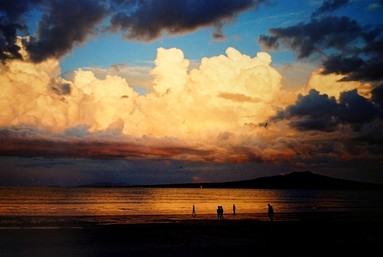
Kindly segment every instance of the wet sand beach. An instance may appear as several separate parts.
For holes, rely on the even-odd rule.
[[[323,213],[278,214],[274,222],[268,222],[266,215],[262,214],[250,219],[246,216],[233,215],[227,215],[225,220],[217,220],[213,216],[185,219],[180,219],[176,217],[157,217],[156,221],[143,223],[137,222],[122,223],[124,217],[68,217],[0,217],[1,226],[0,233],[0,257],[27,256],[33,257],[52,256],[62,257],[79,256],[95,257],[130,256],[227,256],[374,256],[380,251],[383,240],[383,221],[381,213]]]

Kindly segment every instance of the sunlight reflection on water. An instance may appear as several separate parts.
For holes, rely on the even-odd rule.
[[[173,188],[169,189],[139,188],[0,188],[0,215],[5,216],[93,216],[101,215],[106,216],[131,215],[183,215],[192,213],[192,206],[195,206],[197,214],[215,214],[218,205],[224,206],[225,214],[231,214],[233,204],[235,204],[237,213],[247,214],[254,213],[265,213],[267,209],[267,204],[271,203],[277,212],[305,212],[325,210],[335,211],[340,210],[383,209],[383,199],[382,191],[367,191],[319,190],[282,190],[260,189],[181,189]]]

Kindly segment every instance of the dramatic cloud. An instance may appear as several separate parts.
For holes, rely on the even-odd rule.
[[[46,9],[39,23],[36,35],[32,37],[30,41],[26,43],[28,51],[32,60],[36,62],[40,62],[48,58],[60,58],[73,48],[74,45],[83,43],[92,32],[96,25],[104,18],[108,11],[107,7],[102,1],[82,0],[67,0],[63,1],[53,1]]]
[[[298,130],[308,130],[333,131],[340,125],[350,125],[355,131],[359,131],[364,126],[375,121],[376,119],[381,123],[382,121],[379,116],[379,111],[382,107],[359,95],[356,90],[345,92],[341,94],[338,103],[334,97],[329,97],[325,94],[321,94],[315,90],[311,90],[308,95],[303,96],[299,96],[295,104],[287,107],[285,111],[279,113],[276,119],[287,119],[291,120],[291,125]]]
[[[281,76],[271,65],[271,56],[261,51],[255,58],[245,55],[233,48],[228,48],[225,55],[203,58],[197,68],[189,69],[190,61],[185,58],[181,50],[159,48],[154,62],[155,66],[150,72],[153,77],[152,90],[141,96],[129,84],[129,78],[120,77],[117,73],[108,76],[106,69],[96,77],[96,70],[76,70],[69,81],[61,78],[58,62],[51,59],[37,64],[20,60],[13,60],[3,64],[0,79],[3,89],[0,96],[0,120],[2,149],[0,155],[37,157],[42,156],[74,158],[121,159],[129,160],[158,159],[220,163],[229,162],[273,162],[302,163],[311,158],[348,158],[382,150],[380,140],[373,142],[382,127],[381,87],[369,88],[369,97],[363,97],[358,92],[363,85],[352,82],[337,82],[336,76],[329,82],[345,84],[344,92],[339,91],[332,97],[312,89],[308,94],[301,95],[295,103],[295,95],[282,90]],[[315,77],[325,80],[330,76],[316,73]],[[313,88],[322,82],[313,80],[309,83]]]
[[[120,59],[108,67],[96,67],[87,59],[89,66],[66,72],[68,64],[63,61],[64,73],[60,67],[60,59],[77,46],[104,33],[116,33],[127,39],[147,42],[170,36],[188,33],[207,28],[214,40],[225,41],[225,24],[232,22],[243,12],[254,10],[268,0],[104,0],[100,1],[82,0],[14,0],[0,2],[0,140],[1,164],[14,162],[12,167],[20,173],[5,172],[11,180],[24,172],[34,169],[44,174],[67,170],[64,174],[70,179],[77,179],[82,176],[104,176],[97,165],[104,163],[114,164],[104,169],[113,173],[117,168],[119,176],[134,177],[144,169],[147,178],[154,178],[152,171],[181,178],[183,172],[196,180],[240,177],[245,173],[277,171],[311,169],[332,172],[331,168],[355,171],[360,168],[356,163],[370,163],[372,172],[381,170],[383,149],[383,51],[383,30],[378,21],[366,25],[366,20],[337,15],[362,4],[344,0],[325,0],[312,15],[306,14],[299,24],[275,22],[275,15],[269,21],[288,26],[271,28],[268,35],[260,35],[259,41],[265,49],[292,48],[300,62],[285,63],[290,57],[274,65],[271,55],[263,51],[249,57],[231,46],[217,56],[206,50],[207,57],[190,61],[179,48],[158,48],[153,63],[140,55],[149,65],[142,67],[134,58]],[[238,38],[232,42],[245,50],[243,29],[233,25]],[[256,15],[242,15],[239,24],[255,24]],[[365,3],[365,12],[374,12],[380,5]],[[164,45],[177,44],[184,45],[180,41],[167,38]],[[138,42],[127,44],[123,51],[140,46]],[[274,10],[271,5],[261,12],[261,16]],[[125,171],[133,164],[136,175]],[[98,46],[105,43],[104,39],[94,43]],[[88,168],[84,174],[76,168]],[[185,170],[183,164],[188,164],[192,168]],[[256,37],[255,29],[249,35]],[[25,177],[33,179],[32,173]]]
[[[285,46],[295,51],[299,59],[321,60],[321,66],[313,72],[306,86],[298,97],[295,103],[291,104],[268,121],[276,127],[281,128],[285,125],[288,133],[294,137],[282,136],[279,140],[290,138],[289,144],[300,157],[300,162],[307,164],[306,160],[313,158],[317,160],[339,159],[343,160],[357,158],[361,160],[379,158],[383,150],[382,137],[383,122],[382,117],[381,87],[382,75],[382,47],[383,32],[380,25],[372,24],[362,25],[347,16],[326,16],[352,1],[324,1],[322,6],[312,14],[311,20],[287,27],[269,29],[270,35],[260,35],[259,42],[266,48],[275,50]]]
[[[290,124],[295,128],[299,130],[311,130],[332,131],[337,124],[337,120],[335,118],[337,111],[338,106],[336,102],[335,98],[330,98],[326,95],[320,95],[318,91],[311,90],[308,95],[304,96],[300,95],[297,100],[296,104],[288,106],[285,111],[278,114],[278,118],[285,119],[293,119],[295,120]],[[294,119],[295,117],[300,118],[297,120]]]
[[[268,49],[277,49],[282,45],[290,48],[298,53],[298,58],[321,57],[323,69],[322,74],[340,74],[344,76],[340,80],[347,81],[369,81],[374,82],[382,80],[383,54],[382,50],[383,38],[383,31],[381,25],[372,25],[362,26],[356,21],[348,17],[324,16],[318,19],[313,18],[307,23],[300,23],[289,27],[281,28],[271,28],[269,31],[271,35],[261,35],[258,42]],[[315,12],[316,16],[338,8],[347,3],[349,1],[325,1],[322,7]]]
[[[283,146],[291,149],[292,153],[290,157],[296,167],[317,168],[321,166],[326,170],[336,168],[332,163],[329,167],[325,163],[336,161],[345,165],[346,162],[354,162],[366,163],[367,159],[370,164],[377,163],[377,168],[381,166],[381,156],[383,152],[383,132],[382,105],[378,104],[381,95],[379,86],[372,91],[374,102],[368,99],[359,95],[356,90],[348,91],[341,94],[339,100],[312,89],[307,95],[300,95],[295,103],[290,105],[269,120],[270,124],[277,128],[274,135]],[[354,168],[361,169],[358,165]],[[375,169],[373,164],[370,169]]]
[[[80,155],[101,156],[113,158],[120,157],[154,156],[175,159],[222,161],[228,160],[235,161],[274,159],[282,153],[277,151],[264,151],[260,146],[266,144],[271,140],[269,132],[262,126],[258,125],[277,113],[278,109],[292,102],[295,96],[282,90],[281,76],[271,65],[271,56],[261,51],[255,58],[244,55],[233,48],[228,48],[225,55],[202,59],[199,67],[189,70],[190,61],[184,58],[182,50],[159,48],[155,62],[155,67],[150,71],[153,78],[151,92],[141,96],[133,89],[125,78],[115,75],[98,76],[91,70],[78,70],[73,72],[71,80],[61,79],[58,61],[51,59],[37,64],[20,60],[7,61],[1,68],[5,72],[0,75],[0,82],[3,86],[0,104],[0,126],[4,128],[2,140],[9,146],[3,149],[2,154],[16,154],[18,150],[23,154],[29,148],[35,154],[40,153],[56,155]],[[40,134],[52,136],[33,137],[37,132],[32,131],[47,131]],[[23,144],[34,140],[35,143]],[[25,139],[22,135],[28,135]]]
[[[323,63],[324,69],[321,74],[329,74],[333,73],[338,74],[346,74],[358,69],[364,64],[364,62],[361,58],[357,57],[351,57],[349,58],[337,55],[338,56],[331,56],[326,60]]]
[[[58,58],[62,56],[72,49],[74,45],[83,43],[92,32],[95,26],[104,18],[108,11],[108,8],[104,1],[96,1],[86,0],[74,1],[70,0],[66,1],[58,0],[53,1],[43,0],[16,0],[12,1],[2,1],[0,4],[0,60],[13,59],[19,59],[23,57],[20,53],[21,46],[17,42],[17,36],[32,36],[24,42],[30,56],[33,61],[40,62],[48,58]],[[36,33],[29,31],[30,27],[26,19],[31,11],[40,12],[41,16]]]
[[[325,50],[328,49],[344,50],[344,48],[352,50],[348,46],[362,35],[362,30],[357,22],[347,17],[325,17],[321,19],[312,19],[308,24],[300,23],[296,25],[284,28],[271,28],[270,31],[271,36],[261,35],[259,39],[260,43],[269,48],[278,48],[280,42],[298,52],[298,58],[305,58],[311,55],[321,53]]]
[[[18,32],[27,32],[28,28],[23,16],[28,12],[33,5],[43,1],[37,0],[31,1],[17,0],[12,1],[1,1],[0,4],[0,60],[13,59],[19,59],[22,57],[19,51],[21,49],[19,45],[16,44]]]
[[[342,80],[343,76],[344,75],[332,73],[328,74],[324,74],[323,69],[319,68],[312,73],[310,78],[303,90],[300,90],[300,93],[304,95],[308,94],[311,89],[315,89],[323,94],[327,94],[329,96],[334,97],[339,101],[340,95],[344,92],[351,91],[355,89],[357,90],[358,94],[368,99],[372,98],[371,97],[371,92],[374,88],[374,84],[370,82],[354,81],[348,81]]]
[[[126,33],[126,38],[145,41],[157,39],[164,30],[171,35],[190,32],[202,27],[214,27],[213,39],[220,40],[226,39],[222,29],[223,24],[235,18],[237,14],[254,7],[267,0],[242,0],[238,1],[226,0],[222,1],[214,0],[181,0],[177,1],[167,0],[162,1],[148,0],[144,1],[138,0],[119,1],[109,0],[96,1],[88,0],[56,0],[52,1],[44,0],[17,0],[13,1],[1,1],[0,6],[0,60],[15,59],[22,58],[20,45],[16,43],[18,36],[31,36],[24,43],[32,61],[40,62],[50,58],[60,58],[72,50],[74,46],[84,43],[91,35],[103,31],[122,31]],[[41,14],[36,31],[32,31],[25,17],[33,11]]]
[[[193,31],[200,27],[216,26],[215,38],[222,38],[223,36],[221,29],[222,23],[236,16],[236,14],[253,7],[258,4],[266,1],[263,0],[240,0],[236,1],[226,0],[193,0],[173,1],[169,0],[161,1],[150,0],[148,1],[129,1],[127,7],[129,11],[123,10],[118,12],[112,16],[111,22],[113,29],[120,29],[127,32],[126,37],[130,39],[147,40],[152,40],[158,38],[163,31],[167,31],[170,35],[184,33],[189,31]]]

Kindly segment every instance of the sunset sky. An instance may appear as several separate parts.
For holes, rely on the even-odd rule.
[[[98,183],[148,184],[182,182],[203,182],[241,180],[307,170],[324,175],[361,181],[383,183],[383,0],[100,0],[0,0],[0,185],[56,185],[67,186]]]

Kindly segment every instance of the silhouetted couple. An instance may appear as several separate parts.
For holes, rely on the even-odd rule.
[[[224,210],[223,212],[223,207],[222,206],[218,206],[217,211],[217,215],[218,219],[223,220],[224,218],[223,214]]]

